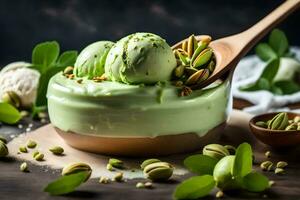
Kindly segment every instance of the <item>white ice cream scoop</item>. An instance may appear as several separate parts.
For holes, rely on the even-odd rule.
[[[28,68],[31,64],[30,63],[22,62],[14,62],[5,66],[0,72],[0,100],[1,102],[1,98],[5,92],[10,91],[14,91],[20,98],[21,102],[21,106],[24,108],[28,108],[32,106],[36,99],[39,80],[40,75],[38,71]]]

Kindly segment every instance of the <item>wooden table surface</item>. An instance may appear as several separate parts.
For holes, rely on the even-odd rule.
[[[171,199],[172,192],[178,183],[192,174],[181,177],[174,177],[172,181],[168,183],[154,183],[155,188],[150,190],[144,189],[136,189],[135,185],[139,180],[129,180],[124,183],[112,183],[105,185],[98,183],[98,179],[92,179],[81,186],[74,192],[64,196],[53,197],[44,192],[43,189],[47,184],[59,176],[61,172],[52,170],[47,167],[36,166],[29,164],[31,173],[23,173],[19,171],[19,166],[21,162],[9,157],[4,159],[0,160],[0,200],[37,199],[37,200],[52,199],[97,199],[120,200],[120,199],[145,200]],[[262,172],[271,179],[275,181],[275,185],[269,190],[261,194],[245,193],[227,193],[224,199],[296,199],[300,199],[300,166],[300,159],[299,161],[300,152],[299,148],[291,148],[284,150],[277,150],[271,149],[272,154],[270,159],[273,161],[285,160],[289,163],[286,174],[281,176],[273,174],[275,172]],[[255,153],[255,167],[259,172],[258,164],[265,159],[264,152],[270,149],[262,144],[257,142],[253,137],[241,129],[239,134],[231,134],[222,136],[222,143],[238,144],[243,141],[251,143]],[[3,125],[0,128],[0,132],[6,136],[15,135],[23,131],[15,127]],[[214,199],[215,191],[205,199]],[[34,122],[34,129],[42,125],[38,122]],[[25,124],[31,123],[30,119],[21,122]],[[227,127],[228,130],[235,127]]]

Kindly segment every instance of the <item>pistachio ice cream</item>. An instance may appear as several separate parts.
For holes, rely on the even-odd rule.
[[[197,83],[211,73],[210,66],[214,64],[213,57],[207,59],[198,70],[188,66],[184,66],[184,72],[174,80],[174,71],[178,66],[179,61],[166,41],[159,36],[149,33],[137,33],[123,38],[115,43],[105,41],[95,43],[84,49],[77,59],[74,70],[74,75],[61,72],[52,77],[49,83],[47,96],[50,120],[60,135],[71,145],[81,149],[95,152],[128,155],[151,155],[151,151],[161,155],[200,148],[198,141],[202,138],[218,138],[208,133],[223,127],[228,115],[230,106],[230,77],[217,81],[205,88],[198,90],[193,90],[183,85],[189,78],[190,73],[198,72],[197,76],[193,78],[193,82]],[[95,60],[95,52],[98,52],[97,57],[101,57],[101,66]],[[206,50],[207,45],[200,44],[199,48]],[[201,49],[195,52],[202,58]],[[196,39],[193,44],[197,50]],[[167,147],[173,149],[164,151]],[[97,51],[103,47],[104,51]],[[88,52],[88,57],[83,55]],[[104,69],[102,64],[105,59]],[[185,54],[183,49],[181,56]],[[194,51],[190,51],[191,56]]]
[[[113,44],[113,42],[107,41],[99,41],[94,43],[93,43],[88,46],[80,52],[76,61],[74,68],[74,75],[77,77],[86,77],[90,79],[97,76],[101,76],[104,72],[104,66],[106,59],[108,53]]]
[[[170,80],[173,71],[176,66],[176,59],[170,47],[165,40],[158,36],[154,34],[148,33],[136,33],[123,38],[116,43],[112,48],[109,53],[106,60],[105,67],[105,72],[108,77],[113,81],[117,81],[129,84],[137,84],[141,83],[148,84],[152,84],[161,81],[166,81]]]

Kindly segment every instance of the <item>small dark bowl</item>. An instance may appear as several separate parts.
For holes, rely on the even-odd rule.
[[[265,122],[273,118],[277,113],[266,113],[268,114],[264,114],[256,116],[251,119],[249,123],[250,128],[252,132],[256,137],[258,139],[262,142],[273,147],[294,146],[300,144],[300,130],[293,130],[289,131],[281,130],[272,130],[260,127],[254,124],[259,121],[265,121]],[[300,116],[299,114],[287,112],[288,116],[289,119],[293,119],[296,116]]]

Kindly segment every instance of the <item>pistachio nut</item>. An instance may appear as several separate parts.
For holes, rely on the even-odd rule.
[[[188,54],[184,51],[182,49],[179,49],[175,50],[175,56],[176,54],[178,58],[179,58],[183,65],[189,65],[189,63]]]
[[[199,43],[201,42],[209,44],[210,43],[212,39],[211,37],[212,36],[206,35],[201,37],[201,41]]]
[[[64,150],[62,147],[58,146],[54,146],[50,148],[49,151],[56,155],[60,155],[63,154]]]
[[[182,49],[187,52],[188,48],[188,41],[186,39],[182,44]]]
[[[236,149],[234,146],[230,145],[224,145],[224,146],[228,151],[230,155],[235,155]]]
[[[211,60],[208,65],[207,68],[211,74],[212,72],[213,74],[213,72],[215,69],[216,64],[214,60]]]
[[[114,171],[113,166],[112,165],[108,163],[106,166],[106,169],[110,171]]]
[[[201,69],[199,70],[195,73],[190,76],[186,81],[185,84],[187,85],[191,85],[198,84],[205,80],[209,77],[209,70],[207,69]]]
[[[192,67],[197,68],[198,68],[210,61],[211,58],[213,54],[213,50],[210,48],[206,48],[208,49],[203,50],[195,59],[192,64]]]
[[[294,117],[293,121],[296,123],[300,122],[300,116],[295,116],[297,117]]]
[[[27,163],[25,162],[23,162],[20,166],[20,171],[25,172],[29,172]]]
[[[4,142],[2,143],[7,144],[7,142],[6,138],[0,135],[0,142]]]
[[[206,145],[203,149],[203,155],[206,155],[219,160],[224,157],[230,155],[229,151],[223,146],[219,144],[208,144],[210,145]]]
[[[20,146],[19,149],[19,151],[23,153],[27,153],[28,151],[26,147],[24,146]]]
[[[34,158],[36,161],[43,161],[44,159],[44,154],[40,153],[39,153],[35,155]]]
[[[279,113],[274,117],[272,118],[268,126],[269,129],[274,130],[284,130],[288,124],[288,117],[287,113]]]
[[[273,165],[274,164],[270,161],[265,161],[260,164],[260,168],[265,171],[269,171],[269,170]]]
[[[64,167],[61,174],[64,176],[74,174],[76,173],[85,171],[89,173],[89,175],[86,180],[86,182],[89,178],[92,172],[92,170],[90,166],[84,163],[74,163],[69,165],[68,165]]]
[[[151,182],[147,182],[144,184],[145,188],[151,189],[152,187],[153,189],[153,184]]]
[[[154,163],[161,162],[160,160],[155,158],[151,158],[151,159],[144,160],[140,166],[142,170],[147,166],[150,164]]]
[[[145,187],[144,183],[140,182],[139,181],[136,185],[136,188],[141,189],[141,188],[145,188]]]
[[[271,152],[270,151],[266,151],[265,154],[265,155],[267,158],[271,157]]]
[[[74,67],[70,66],[66,67],[64,70],[64,74],[69,74],[67,75],[72,74],[73,74]]]
[[[27,143],[27,147],[30,148],[34,148],[38,145],[37,144],[35,141],[31,140],[30,139]]]
[[[281,168],[276,168],[275,170],[275,174],[279,175],[284,174],[285,174],[285,170]]]
[[[224,192],[220,190],[220,192],[219,190],[216,194],[216,198],[220,198],[224,197]]]
[[[258,121],[254,124],[257,126],[264,128],[268,128],[268,126],[266,122],[262,121]]]
[[[185,73],[189,76],[197,72],[198,70],[192,67],[185,67]]]
[[[21,112],[20,110],[20,114],[22,118],[24,118],[28,116],[29,116],[30,113],[26,110],[22,110]]]
[[[105,184],[109,183],[109,179],[107,177],[101,176],[99,180],[99,183]]]
[[[123,173],[121,172],[120,172],[116,173],[116,174],[113,178],[114,181],[118,182],[122,182],[123,180]]]
[[[178,95],[183,96],[187,96],[191,94],[192,93],[192,89],[190,87],[184,86],[183,85],[181,92],[180,90],[180,94]]]
[[[179,78],[183,76],[185,70],[185,66],[181,65],[180,65],[176,67],[174,71],[175,76]]]
[[[19,108],[21,105],[21,101],[19,96],[13,91],[8,91],[4,93],[2,97],[2,101],[6,103],[8,103],[12,105],[17,108]]]
[[[145,167],[143,171],[146,178],[147,178],[153,181],[165,181],[169,179],[172,176],[173,172],[174,169],[172,165],[166,162],[156,162],[151,164],[150,164],[146,166]]]
[[[298,126],[298,125],[294,123],[289,125],[285,128],[285,130],[290,131],[297,130]]]
[[[9,152],[7,147],[5,143],[1,141],[0,142],[0,159],[2,157],[6,157],[7,156]]]
[[[284,168],[289,165],[288,164],[288,163],[284,161],[279,161],[276,165],[277,168]]]
[[[113,167],[116,168],[123,169],[124,168],[124,164],[123,161],[119,160],[120,159],[110,158],[108,163]]]
[[[198,46],[195,50],[191,59],[191,63],[193,63],[196,58],[203,50],[207,48],[208,44],[208,43],[201,41],[198,43]]]
[[[270,188],[271,186],[275,185],[275,181],[270,180],[269,183]]]
[[[36,158],[34,157],[40,153],[38,151],[34,151],[32,154],[33,158]]]
[[[194,35],[191,35],[188,39],[187,49],[188,57],[191,58],[195,50],[197,49],[198,45],[197,41]]]

